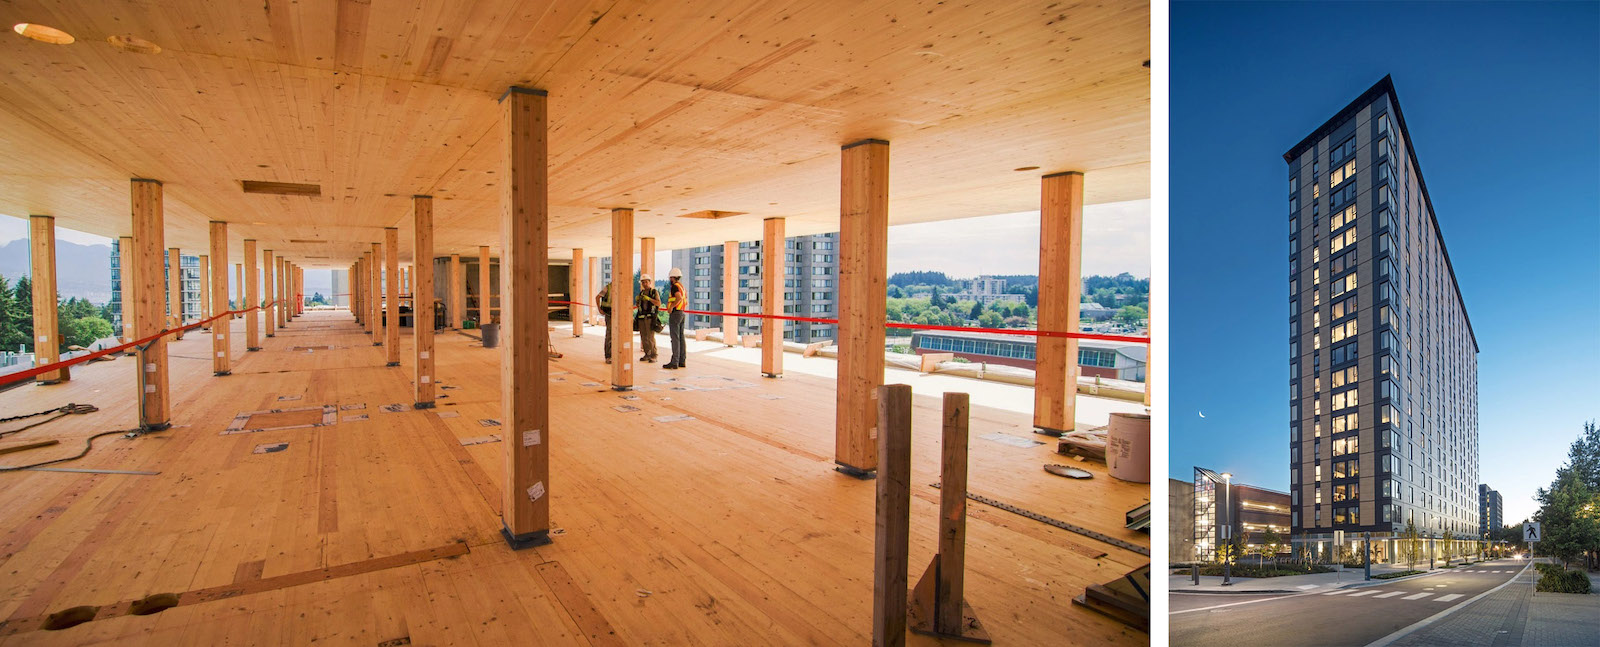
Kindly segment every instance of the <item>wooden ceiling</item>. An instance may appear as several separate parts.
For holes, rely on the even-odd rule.
[[[65,30],[77,41],[63,46],[0,33],[0,213],[56,215],[60,226],[110,237],[129,234],[129,177],[159,178],[166,186],[166,242],[192,251],[206,248],[207,220],[228,221],[235,263],[246,236],[311,267],[344,267],[392,225],[409,241],[410,195],[435,195],[437,254],[473,253],[484,243],[497,250],[502,153],[498,98],[511,84],[544,89],[550,93],[550,190],[553,257],[580,246],[593,255],[608,249],[609,207],[636,208],[636,235],[657,237],[659,250],[759,238],[763,217],[787,217],[791,236],[838,230],[840,145],[868,137],[891,141],[891,221],[896,224],[1038,209],[1040,174],[1082,169],[1089,204],[1149,197],[1149,5],[1144,2],[857,0],[544,0],[203,0],[54,2],[15,0],[0,5],[3,24],[37,23]],[[245,180],[319,184],[320,197],[245,194]],[[130,53],[107,39],[134,36],[160,46],[160,53]],[[714,220],[679,216],[709,210],[744,213]]]

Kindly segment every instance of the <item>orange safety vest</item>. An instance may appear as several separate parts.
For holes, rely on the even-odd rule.
[[[668,312],[685,310],[686,300],[683,295],[685,291],[680,281],[671,284],[670,289],[670,294],[667,306]]]

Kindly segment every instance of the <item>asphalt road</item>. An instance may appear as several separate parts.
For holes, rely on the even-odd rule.
[[[1292,594],[1264,595],[1170,594],[1170,644],[1175,647],[1274,647],[1282,645],[1356,647],[1367,645],[1414,623],[1461,604],[1512,579],[1529,563],[1525,560],[1501,560],[1452,569],[1439,569],[1436,574],[1384,584]]]

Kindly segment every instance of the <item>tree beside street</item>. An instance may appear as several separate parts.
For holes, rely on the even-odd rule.
[[[1549,489],[1539,488],[1536,497],[1543,505],[1533,518],[1541,523],[1542,536],[1538,545],[1539,553],[1555,557],[1566,564],[1579,560],[1586,568],[1595,568],[1600,550],[1600,428],[1592,421],[1585,424],[1583,432],[1569,449],[1568,461],[1556,470],[1556,477]]]

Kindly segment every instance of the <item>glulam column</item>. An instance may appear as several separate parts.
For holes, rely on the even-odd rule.
[[[121,305],[121,328],[120,333],[124,343],[135,340],[132,310],[132,294],[136,281],[134,277],[136,268],[134,242],[131,236],[120,237],[118,243],[120,276],[119,293]]]
[[[413,249],[415,285],[422,289],[413,291],[415,408],[432,408],[435,402],[434,313],[435,306],[433,296],[433,205],[431,196],[414,195]]]
[[[784,218],[768,218],[763,221],[762,280],[761,305],[763,314],[769,317],[782,316],[786,298],[783,283],[786,251],[785,222]],[[765,318],[761,321],[762,339],[762,375],[771,378],[781,377],[783,369],[784,330],[785,322],[779,319]]]
[[[611,380],[613,389],[621,391],[631,390],[633,386],[633,367],[632,326],[633,292],[631,283],[633,252],[633,210],[629,208],[613,208],[612,213],[612,243],[610,297],[611,313],[609,330],[612,348]]]
[[[1040,221],[1040,262],[1038,296],[1038,330],[1077,332],[1081,286],[1083,174],[1078,172],[1048,174],[1042,178]],[[1078,344],[1076,339],[1042,336],[1037,339],[1034,423],[1037,432],[1056,436],[1074,429],[1078,360]]]
[[[451,254],[448,272],[448,286],[447,293],[449,317],[448,322],[448,328],[453,330],[461,328],[465,317],[464,298],[464,275],[459,254]]]
[[[161,182],[135,178],[131,183],[131,215],[134,246],[135,281],[132,302],[136,340],[160,333],[164,326],[166,311],[163,263],[164,231],[163,192]],[[170,404],[168,388],[168,366],[167,337],[163,336],[150,341],[139,353],[138,385],[144,401],[139,409],[141,427],[153,430],[163,430],[170,427]],[[124,304],[126,310],[129,303],[125,293]]]
[[[237,287],[239,298],[243,302],[244,268],[242,264],[234,264],[235,274],[235,284],[242,287]],[[229,319],[238,318],[240,315],[235,315]]]
[[[169,328],[178,329],[184,325],[181,255],[180,248],[173,247],[168,249],[167,257],[168,305]],[[175,339],[182,339],[184,332],[180,331],[175,335]]]
[[[386,338],[386,327],[394,325],[395,321],[384,317],[382,296],[384,293],[382,287],[383,280],[382,271],[385,262],[385,258],[381,243],[375,242],[371,245],[370,257],[373,263],[372,271],[369,277],[369,288],[374,297],[371,308],[373,323],[373,337],[372,342],[374,346],[382,345]]]
[[[272,268],[274,264],[274,252],[270,250],[263,250],[261,256],[261,270],[258,274],[254,260],[254,255],[248,252],[255,241],[246,240],[246,283],[242,289],[241,310],[245,310],[262,305],[263,300],[273,302],[264,309],[264,313],[250,312],[245,315],[247,328],[259,319],[264,323],[265,337],[274,337],[277,325],[276,314],[278,306],[274,293]],[[263,289],[258,292],[258,285]]]
[[[249,309],[260,305],[261,294],[257,279],[257,240],[246,238],[243,242],[243,256],[246,281],[240,288],[241,296],[239,310],[244,312],[247,353],[261,350],[261,318],[259,313]],[[264,250],[261,257],[264,263],[270,263],[271,250]],[[268,316],[267,335],[271,336],[271,322]],[[270,292],[270,274],[265,288]]]
[[[587,285],[583,296],[584,300],[592,300],[599,293],[600,257],[590,257],[588,262]],[[589,325],[594,326],[600,325],[600,315],[597,301],[588,310]]]
[[[400,325],[399,304],[399,291],[398,228],[391,227],[384,230],[384,237],[386,276],[384,281],[385,297],[385,317],[387,324],[385,328],[385,337],[387,366],[394,367],[400,366],[400,355],[399,332]]]
[[[737,313],[738,299],[737,276],[738,258],[737,253],[738,245],[737,241],[726,241],[723,246],[722,312],[731,313]],[[723,341],[727,346],[735,346],[739,344],[738,337],[738,317],[731,315],[721,316]]]
[[[211,308],[211,284],[209,268],[209,255],[198,255],[198,267],[201,291],[200,296],[200,320],[205,321],[210,318]],[[206,331],[211,329],[211,323],[204,323],[201,328]]]
[[[836,463],[840,472],[859,477],[872,477],[878,465],[877,436],[877,406],[872,397],[874,390],[883,384],[885,364],[884,347],[886,312],[889,146],[887,141],[869,139],[850,144],[842,148],[841,201],[838,290],[839,317],[836,404]]]
[[[586,302],[585,298],[579,297],[585,283],[583,274],[584,266],[584,251],[580,248],[572,248],[573,258],[569,273],[569,315],[572,326],[572,336],[581,338],[583,334],[583,306],[577,305],[581,302]]]
[[[59,362],[61,341],[57,281],[55,231],[54,216],[33,215],[29,219],[30,229],[33,337],[36,367]],[[35,380],[39,384],[56,384],[68,378],[69,372],[58,369],[38,375]]]
[[[278,327],[283,328],[289,321],[289,305],[287,295],[287,278],[286,274],[287,260],[280,256],[276,260],[272,271],[276,272],[276,293],[274,297],[279,303],[277,314]]]
[[[213,336],[213,375],[222,376],[231,374],[231,347],[228,336],[231,326],[223,326],[215,330]],[[210,242],[210,256],[221,259],[228,258],[227,243],[227,222],[211,221],[209,225]],[[218,273],[212,284],[208,294],[202,293],[202,299],[211,295],[221,302],[219,310],[225,310],[227,289],[226,273]],[[202,286],[208,280],[202,263]],[[250,335],[252,346],[256,340]]]
[[[642,237],[640,240],[640,271],[641,275],[650,275],[654,281],[656,273],[656,266],[655,262],[656,250],[656,239],[652,237]]]
[[[504,443],[505,486],[502,506],[503,536],[512,547],[518,549],[549,543],[549,432],[548,297],[550,290],[548,274],[547,100],[544,91],[513,88],[502,97],[502,133],[506,140],[502,180],[501,249],[501,394]]]
[[[492,265],[489,246],[480,246],[478,262],[479,272],[478,281],[479,285],[478,294],[478,319],[480,328],[485,324],[493,322],[493,286],[491,270]]]

